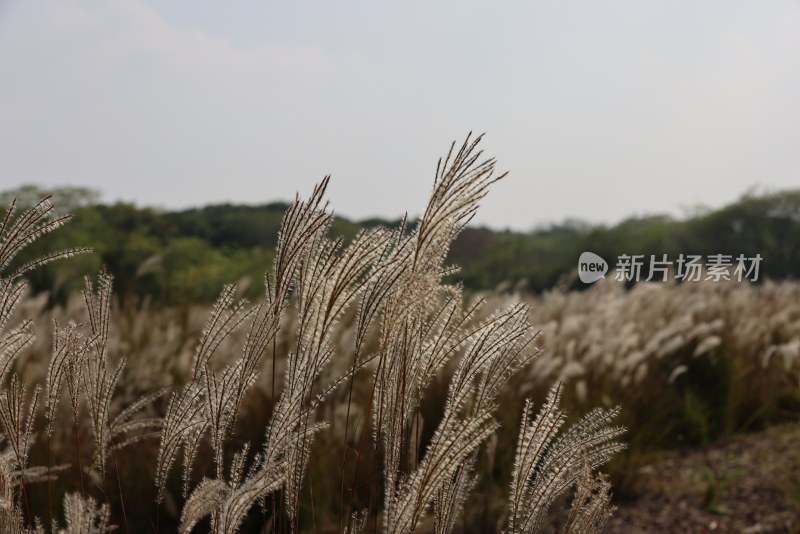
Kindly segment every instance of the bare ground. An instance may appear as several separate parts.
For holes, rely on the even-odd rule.
[[[636,490],[638,497],[630,501],[617,503],[619,508],[607,529],[608,533],[744,533],[749,534],[800,533],[800,423],[771,428],[763,432],[745,435],[699,449],[667,454],[643,468]]]

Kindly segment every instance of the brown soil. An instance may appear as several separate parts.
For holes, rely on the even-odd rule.
[[[640,533],[745,533],[749,534],[800,533],[800,423],[771,428],[761,433],[739,436],[730,440],[698,449],[665,455],[643,468],[636,490],[638,497],[627,502],[621,502],[606,531],[615,534]]]

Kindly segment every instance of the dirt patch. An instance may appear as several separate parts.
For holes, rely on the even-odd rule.
[[[800,533],[800,423],[773,428],[757,434],[746,435],[695,450],[667,454],[643,468],[637,488],[638,497],[634,500],[617,504],[619,508],[606,531],[610,533],[745,533],[749,534]]]

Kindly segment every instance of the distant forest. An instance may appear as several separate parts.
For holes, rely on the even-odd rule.
[[[91,244],[96,252],[52,264],[30,275],[34,291],[56,288],[50,299],[59,301],[81,284],[83,274],[95,274],[103,264],[114,274],[117,292],[128,306],[148,301],[157,305],[179,305],[213,300],[225,283],[238,282],[247,296],[260,294],[264,272],[270,268],[281,219],[288,204],[239,205],[223,204],[178,211],[164,211],[126,203],[102,204],[96,191],[83,188],[63,188],[47,191],[31,185],[0,193],[0,215],[4,214],[11,200],[16,198],[19,206],[28,206],[49,194],[62,212],[72,212],[76,217],[67,226],[37,241],[19,261],[25,261],[48,250]],[[593,251],[613,265],[620,254],[666,255],[673,260],[680,254],[762,255],[760,278],[797,278],[800,273],[800,189],[759,195],[749,194],[730,205],[682,219],[661,215],[630,218],[614,225],[596,225],[572,220],[525,232],[499,231],[481,227],[468,227],[458,236],[450,252],[450,260],[463,268],[452,276],[469,290],[510,289],[540,292],[556,287],[582,288],[576,276],[577,260],[582,251]],[[331,232],[350,240],[361,228],[377,225],[397,226],[401,222],[373,219],[356,222],[337,216]]]

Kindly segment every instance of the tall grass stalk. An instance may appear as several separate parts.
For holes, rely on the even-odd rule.
[[[335,525],[343,532],[379,531],[401,534],[433,529],[437,533],[452,532],[480,477],[480,451],[499,428],[498,407],[508,384],[539,357],[529,306],[515,302],[491,309],[484,298],[468,304],[460,285],[445,283],[456,268],[446,264],[450,244],[472,217],[492,185],[505,176],[479,149],[480,137],[468,136],[462,145],[453,144],[437,165],[431,196],[417,224],[362,230],[350,241],[331,236],[333,217],[326,200],[329,178],[322,179],[307,199],[296,198],[284,215],[272,266],[265,278],[263,298],[251,303],[241,298],[235,285],[226,286],[209,312],[192,348],[172,335],[160,350],[124,356],[133,347],[120,342],[112,330],[113,278],[104,270],[84,285],[81,321],[54,322],[51,351],[44,380],[48,467],[27,467],[38,398],[38,386],[25,410],[25,386],[18,374],[33,362],[19,357],[34,340],[33,320],[9,329],[10,316],[25,295],[24,273],[86,249],[55,252],[14,268],[12,261],[25,246],[68,221],[69,216],[57,217],[46,200],[15,218],[12,203],[0,228],[0,401],[4,442],[14,450],[12,462],[0,463],[0,478],[10,484],[8,506],[0,509],[0,526],[15,534],[29,524],[41,530],[89,533],[110,532],[118,513],[128,531],[130,503],[125,500],[118,452],[151,451],[157,532],[168,527],[160,521],[172,509],[180,533],[204,530],[224,534],[270,525],[273,531],[295,532]],[[624,429],[611,425],[619,410],[595,409],[566,429],[566,416],[558,407],[564,386],[557,382],[537,418],[527,401],[520,428],[507,511],[500,517],[509,532],[538,532],[557,497],[572,488],[578,489],[567,524],[569,532],[598,532],[609,515],[608,484],[592,472],[623,448],[617,441]],[[55,517],[45,529],[28,503],[27,482],[48,480],[48,501],[52,500],[51,436],[58,436],[64,383],[69,398],[80,493],[68,492],[63,496],[63,530]],[[255,434],[241,424],[261,388],[268,388],[270,405]],[[430,419],[428,401],[437,384],[446,384],[440,411]],[[320,501],[318,488],[332,488],[335,513],[331,517]],[[328,483],[312,476],[330,462],[335,481]],[[119,511],[107,486],[109,476],[116,477]],[[322,454],[319,443],[341,443],[341,450]],[[91,443],[81,440],[82,428],[92,433]],[[22,514],[18,484],[27,509]],[[36,370],[24,378],[36,383]],[[194,320],[185,309],[184,325]]]

